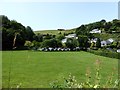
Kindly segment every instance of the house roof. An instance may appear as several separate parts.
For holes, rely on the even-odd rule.
[[[60,42],[65,43],[67,42],[67,38],[63,39],[62,40],[62,41]]]
[[[70,34],[64,37],[68,38],[71,38],[76,37],[76,34]]]
[[[112,43],[114,40],[111,38],[106,41],[108,41]]]
[[[101,30],[97,29],[93,29],[93,30],[89,32],[91,33],[101,33]]]

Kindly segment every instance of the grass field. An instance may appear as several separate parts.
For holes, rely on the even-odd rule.
[[[11,87],[15,87],[14,88],[21,83],[21,87],[24,88],[48,88],[51,86],[48,84],[57,79],[62,81],[63,76],[64,77],[67,77],[70,73],[75,76],[77,80],[80,80],[80,82],[85,80],[85,76],[86,70],[89,66],[91,69],[91,71],[94,76],[95,72],[95,66],[94,64],[97,59],[101,60],[102,66],[101,64],[102,69],[101,73],[102,77],[102,83],[104,83],[109,75],[111,74],[111,72],[115,71],[116,73],[114,74],[117,79],[118,73],[118,60],[116,59],[109,58],[95,55],[93,54],[81,51],[79,52],[48,52],[22,51],[3,51],[2,56],[2,79],[3,88],[7,88],[9,83],[10,88]],[[113,68],[116,68],[116,70],[113,70]],[[10,76],[10,80],[9,79]],[[8,82],[10,81],[10,83]]]
[[[75,30],[71,30],[73,29],[69,30],[60,31],[56,30],[46,30],[38,31],[34,31],[36,35],[37,33],[44,34],[49,34],[56,35],[60,33],[61,31],[62,34],[67,33],[75,32]]]

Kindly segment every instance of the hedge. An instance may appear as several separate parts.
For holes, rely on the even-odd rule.
[[[88,52],[98,55],[108,57],[113,58],[120,59],[120,53],[114,52],[105,51],[93,50],[88,50]]]

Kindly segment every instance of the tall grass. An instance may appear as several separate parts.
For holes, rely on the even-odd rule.
[[[86,80],[83,82],[79,82],[81,83],[77,82],[77,81],[74,75],[73,77],[70,73],[68,77],[69,78],[64,78],[63,77],[64,81],[65,82],[61,83],[57,80],[50,83],[51,87],[54,88],[62,88],[60,89],[65,88],[118,88],[119,84],[119,80],[117,77],[116,80],[113,80],[116,68],[115,70],[115,67],[112,73],[111,71],[111,74],[107,77],[105,81],[106,81],[103,85],[101,82],[105,79],[102,79],[102,74],[101,76],[102,69],[100,60],[96,60],[95,65],[95,76],[91,76],[92,71],[91,73],[90,68],[87,68],[85,76],[86,76]],[[94,80],[91,79],[94,78]]]

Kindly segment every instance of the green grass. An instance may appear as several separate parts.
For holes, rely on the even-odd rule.
[[[95,37],[102,38],[102,40],[106,40],[110,38],[115,39],[113,40],[118,40],[119,42],[120,38],[117,36],[120,36],[118,33],[112,34],[104,33],[106,34],[95,34],[94,33]]]
[[[26,88],[48,88],[51,86],[48,84],[57,79],[62,81],[62,78],[67,76],[71,73],[72,75],[76,76],[77,80],[83,81],[85,80],[85,76],[86,70],[89,66],[91,69],[92,74],[94,75],[95,69],[94,70],[95,65],[94,64],[97,59],[100,59],[102,63],[102,73],[101,71],[103,83],[105,82],[107,78],[113,70],[114,66],[117,69],[118,69],[118,60],[116,59],[109,58],[95,55],[93,54],[81,51],[79,52],[43,52],[25,51],[3,51],[2,56],[3,56],[2,65],[2,76],[3,82],[2,80],[3,88],[7,88],[8,86],[9,74],[10,66],[11,64],[10,81],[10,85],[11,87],[15,87],[21,83],[22,83],[21,87]],[[116,70],[115,78],[116,77],[117,79],[118,72],[117,72],[118,70]]]
[[[70,30],[59,31],[57,30],[46,30],[38,31],[34,31],[36,35],[37,33],[44,34],[49,34],[56,35],[60,33],[61,31],[62,34],[67,33],[75,32],[76,31],[72,29]]]

